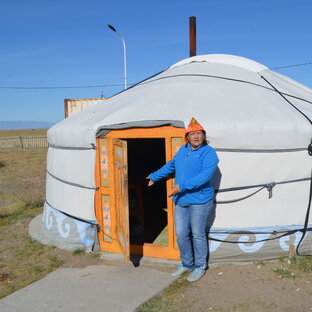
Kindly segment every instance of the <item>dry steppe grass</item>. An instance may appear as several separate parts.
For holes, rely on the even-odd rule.
[[[159,295],[146,302],[136,309],[135,312],[242,312],[303,312],[312,311],[312,257],[298,257],[282,258],[278,261],[270,262],[261,262],[242,265],[225,265],[215,266],[209,269],[204,277],[196,283],[190,283],[185,280],[186,274],[173,283]]]
[[[1,172],[0,181],[0,199],[1,197],[0,206],[1,209],[0,216],[7,211],[18,209],[20,205],[43,202],[45,197],[45,172],[47,149],[36,149],[24,150],[18,149],[16,150],[0,150],[0,168]]]
[[[22,136],[37,136],[46,135],[47,133],[47,129],[28,129],[22,130],[18,129],[20,130],[0,130],[0,138],[3,137]]]
[[[78,251],[72,252],[62,250],[49,246],[45,246],[32,240],[28,234],[28,227],[31,220],[43,211],[43,207],[45,196],[45,177],[47,149],[30,149],[26,150],[18,149],[16,150],[0,150],[0,298],[5,296],[41,278],[50,272],[61,266],[66,267],[81,267],[94,264],[102,263],[97,254],[86,254]]]

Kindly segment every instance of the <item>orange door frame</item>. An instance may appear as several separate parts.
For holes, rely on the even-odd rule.
[[[184,129],[166,126],[154,128],[137,128],[121,130],[115,130],[111,131],[103,137],[97,139],[96,167],[95,170],[96,183],[99,187],[95,195],[95,211],[98,223],[100,225],[99,240],[101,250],[108,252],[123,253],[118,242],[118,235],[115,229],[117,215],[115,210],[116,204],[114,198],[114,177],[113,170],[109,170],[114,165],[109,162],[113,160],[112,150],[110,147],[113,139],[126,139],[131,138],[136,139],[165,138],[166,154],[166,162],[170,160],[184,142]],[[171,198],[167,198],[167,202],[168,212],[167,210],[168,230],[168,245],[162,245],[146,243],[142,245],[130,245],[130,253],[137,254],[145,256],[172,259],[179,259],[179,254],[174,229],[174,221],[173,216],[174,210],[174,206]],[[166,184],[168,194],[173,183],[173,179],[169,178]],[[129,220],[124,221],[129,223]]]

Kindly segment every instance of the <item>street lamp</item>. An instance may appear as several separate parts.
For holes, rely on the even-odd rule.
[[[125,87],[123,88],[127,89],[127,81],[126,64],[126,49],[125,40],[123,38],[117,31],[113,26],[108,24],[108,28],[109,28],[113,31],[119,36],[122,41],[124,53],[124,83]]]

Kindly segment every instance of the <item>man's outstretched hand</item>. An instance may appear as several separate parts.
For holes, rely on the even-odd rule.
[[[155,183],[148,177],[145,178],[148,180],[149,180],[148,183],[148,187],[153,185]]]

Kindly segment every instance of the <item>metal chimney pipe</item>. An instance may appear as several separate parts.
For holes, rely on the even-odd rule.
[[[196,56],[196,18],[195,16],[191,16],[189,19],[189,38],[190,46],[190,57],[195,56]]]

